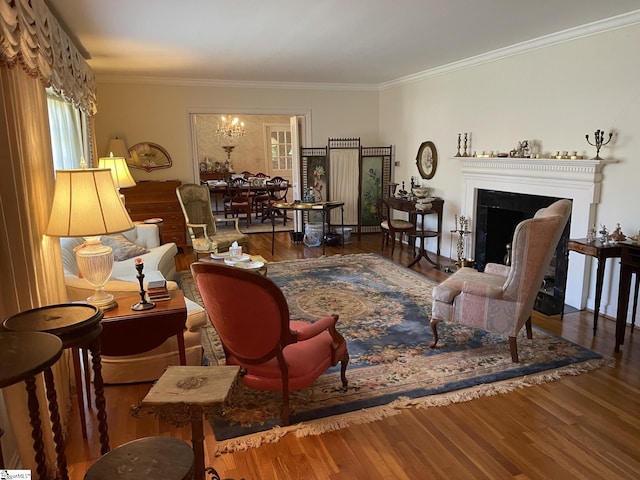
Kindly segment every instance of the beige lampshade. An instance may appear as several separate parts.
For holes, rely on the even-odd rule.
[[[109,157],[103,157],[99,159],[98,168],[107,168],[111,170],[114,183],[117,188],[126,188],[135,186],[136,183],[131,174],[125,158],[112,155]]]
[[[120,157],[129,158],[130,156],[127,148],[123,139],[117,138],[110,139],[109,144],[108,153],[116,157]]]
[[[46,233],[50,236],[65,237],[83,237],[96,236],[126,231],[134,227],[116,189],[110,169],[83,169],[79,170],[57,170],[53,204]]]

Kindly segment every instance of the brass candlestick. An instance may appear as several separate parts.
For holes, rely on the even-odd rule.
[[[455,229],[450,232],[453,233],[457,233],[458,237],[456,246],[457,248],[457,262],[454,264],[459,268],[466,266],[472,266],[473,261],[465,258],[464,253],[464,236],[472,232],[468,231],[469,220],[464,216],[459,216],[455,215]]]
[[[611,141],[613,133],[609,133],[609,138],[605,143],[604,138],[604,131],[598,130],[594,133],[595,137],[595,143],[591,143],[589,139],[589,134],[585,135],[587,142],[591,145],[596,147],[596,156],[592,159],[601,160],[603,159],[599,156],[599,152],[602,146],[607,145]]]

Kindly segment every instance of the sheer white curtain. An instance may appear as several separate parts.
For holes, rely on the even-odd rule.
[[[344,201],[344,225],[358,225],[358,219],[359,172],[359,148],[354,149],[329,149],[330,154],[329,163],[330,180],[329,184],[331,201]],[[331,211],[331,224],[340,224],[341,218],[341,213],[339,209],[335,209]]]
[[[83,157],[82,145],[83,145],[81,130],[81,119],[79,109],[75,107],[50,89],[47,89],[47,103],[51,135],[51,142],[54,166],[55,170],[62,169],[75,169],[80,168],[80,162]]]

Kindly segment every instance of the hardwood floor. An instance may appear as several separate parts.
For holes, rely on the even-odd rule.
[[[615,360],[613,366],[508,393],[444,407],[403,410],[399,415],[330,433],[302,438],[288,435],[279,442],[246,451],[209,458],[207,464],[215,467],[223,478],[244,479],[501,479],[634,479],[640,477],[640,343],[629,330],[621,353],[613,354],[615,323],[601,318],[597,335],[592,336],[592,315],[589,311],[565,314],[563,323],[559,318],[535,314],[533,323]],[[130,406],[139,403],[151,385],[106,386],[110,443],[112,448],[131,440],[152,435],[171,435],[190,441],[189,428],[176,429],[151,417],[135,418],[129,414]],[[67,451],[71,480],[81,479],[87,468],[100,456],[95,409],[87,412],[89,420],[89,441],[82,439],[77,411],[73,412]],[[287,233],[276,234],[275,254],[271,255],[271,235],[251,235],[251,252],[272,261],[320,256],[323,249],[291,244]],[[327,255],[374,252],[389,256],[390,248],[380,253],[380,235],[369,234],[344,247],[327,247]],[[413,270],[440,281],[446,276],[433,268],[423,259]],[[392,260],[404,264],[409,263],[411,254],[407,247],[400,251],[397,245]],[[191,255],[178,255],[177,270],[188,269]],[[214,451],[215,441],[207,424],[205,451]]]

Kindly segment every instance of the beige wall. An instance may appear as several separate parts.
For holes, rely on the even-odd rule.
[[[510,151],[523,139],[539,140],[543,152],[574,151],[593,157],[596,149],[586,144],[585,133],[592,139],[596,129],[616,132],[615,141],[601,150],[602,158],[616,158],[618,163],[604,167],[601,203],[597,209],[596,222],[613,229],[618,221],[626,234],[636,234],[640,226],[640,135],[640,58],[636,46],[640,44],[640,26],[632,26],[511,57],[382,91],[380,97],[380,128],[382,144],[395,144],[400,167],[395,170],[396,181],[408,181],[412,175],[418,175],[415,158],[420,142],[432,140],[438,149],[439,162],[436,174],[428,183],[445,201],[445,232],[454,228],[454,214],[460,213],[463,189],[459,163],[455,158],[458,133],[470,132],[472,151]],[[609,261],[602,303],[606,313],[615,317],[617,301],[617,261]],[[451,239],[448,233],[443,240],[448,254]],[[594,307],[591,296],[587,306]],[[596,290],[592,284],[590,295]],[[455,244],[451,250],[455,257]]]
[[[307,135],[309,146],[325,146],[328,138],[348,136],[360,137],[365,145],[378,145],[378,91],[328,91],[301,89],[241,88],[228,88],[180,85],[166,85],[131,83],[106,83],[98,82],[98,113],[96,117],[96,139],[99,155],[106,154],[109,139],[116,136],[124,139],[128,147],[140,142],[152,142],[163,146],[174,160],[172,168],[147,172],[143,170],[132,170],[135,180],[179,179],[184,182],[192,182],[196,177],[198,161],[192,139],[189,118],[191,113],[273,114],[277,113],[307,115],[311,124],[311,129]]]

